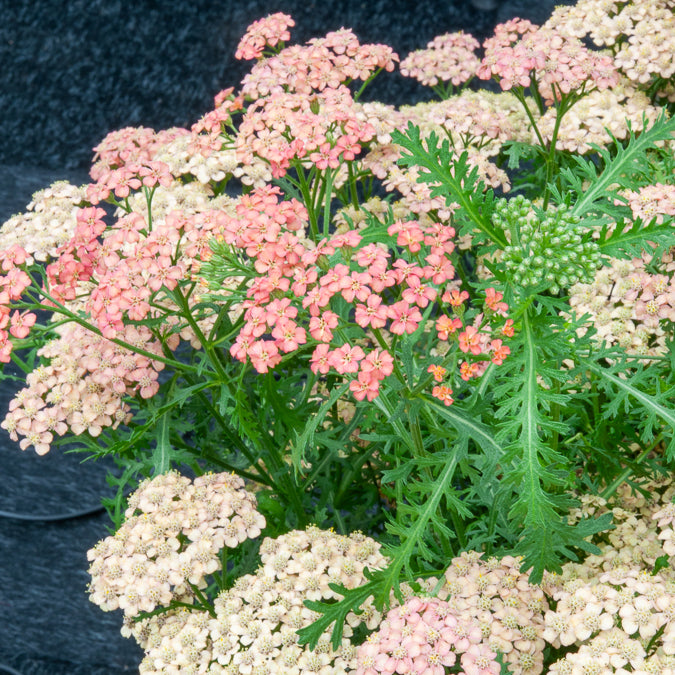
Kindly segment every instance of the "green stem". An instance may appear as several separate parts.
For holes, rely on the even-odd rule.
[[[353,164],[350,160],[347,163],[350,190],[352,206],[358,209],[359,206],[358,197],[356,186],[356,178],[354,175]]]
[[[190,587],[194,594],[198,599],[202,608],[208,612],[213,618],[217,618],[214,607],[212,605],[204,596],[196,585],[188,582]]]
[[[309,185],[307,181],[303,167],[298,164],[296,170],[298,177],[299,188],[302,195],[303,201],[307,209],[310,224],[311,238],[314,242],[318,241],[318,226],[317,217],[313,207],[312,197],[311,197]]]
[[[539,142],[541,149],[545,153],[547,148],[544,140],[540,132],[525,98],[524,92],[522,87],[515,87],[512,91],[515,97],[519,100],[522,105]]]
[[[228,382],[227,375],[213,346],[206,337],[192,315],[187,299],[183,294],[178,285],[173,291],[173,296],[182,311],[184,317],[202,345],[207,356],[211,364],[222,382]]]
[[[379,69],[372,73],[364,82],[358,91],[354,94],[353,98],[355,102],[359,100],[360,97],[366,88],[369,84],[382,70],[380,67]]]
[[[410,411],[408,416],[409,420],[410,433],[415,450],[415,457],[423,457],[428,453],[425,451],[418,415]]]
[[[155,188],[150,189],[144,185],[143,189],[146,201],[148,216],[148,232],[152,232],[152,214],[151,207],[153,196],[154,196]]]
[[[330,233],[332,191],[333,177],[334,173],[331,169],[326,172],[325,183],[324,208],[323,217],[323,233],[324,237],[328,237]]]
[[[124,341],[117,338],[105,338],[100,329],[86,321],[53,298],[46,290],[41,289],[39,292],[47,300],[53,304],[53,306],[43,304],[38,300],[27,294],[33,301],[32,308],[49,312],[56,312],[66,317],[91,332],[107,340],[132,352],[145,356],[150,359],[161,362],[183,372],[189,372],[198,373],[197,368],[170,358],[164,357],[157,354],[132,345]]]
[[[221,564],[221,570],[220,579],[218,583],[221,590],[225,589],[227,586],[227,547],[223,546],[219,553],[220,560]]]
[[[466,549],[467,543],[464,524],[462,520],[458,515],[455,510],[456,509],[450,508],[450,515],[453,522],[455,532],[458,538],[459,544],[461,549],[464,550]]]

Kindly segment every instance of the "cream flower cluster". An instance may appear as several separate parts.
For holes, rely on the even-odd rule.
[[[587,584],[605,572],[628,573],[632,570],[651,571],[659,557],[670,554],[661,540],[668,540],[672,535],[672,523],[667,516],[675,509],[671,503],[675,495],[675,487],[670,476],[647,481],[640,487],[652,496],[648,498],[640,492],[634,491],[626,484],[619,487],[610,502],[596,495],[580,495],[580,506],[570,512],[569,521],[572,525],[582,518],[600,515],[611,511],[615,527],[605,534],[606,540],[597,544],[601,553],[588,555],[582,563],[566,563],[561,575],[546,573],[541,586],[549,596],[560,590],[571,592]],[[675,580],[672,565],[661,570],[660,574],[670,582]],[[633,447],[636,454],[640,452],[640,446]]]
[[[259,549],[262,563],[255,574],[239,577],[231,589],[221,592],[215,600],[212,613],[179,610],[153,616],[127,627],[126,632],[134,635],[147,653],[139,672],[153,675],[199,673],[221,673],[229,675],[268,675],[274,673],[286,675],[341,675],[356,668],[356,649],[351,643],[352,629],[362,623],[372,629],[379,624],[381,617],[368,600],[361,613],[348,615],[341,646],[336,652],[330,644],[330,627],[313,650],[299,645],[297,631],[315,621],[319,615],[304,606],[304,599],[327,600],[338,596],[328,587],[332,582],[352,589],[365,583],[364,568],[375,569],[384,567],[388,561],[379,553],[379,544],[358,532],[345,536],[311,527],[304,531],[294,531],[274,539],[266,538]]]
[[[570,290],[570,305],[578,316],[590,315],[589,323],[595,326],[597,332],[594,337],[611,345],[618,344],[629,353],[652,355],[661,355],[667,351],[665,330],[661,325],[662,320],[675,321],[675,277],[662,274],[650,274],[645,270],[646,259],[622,260],[614,259],[611,265],[600,270],[592,283],[575,284]]]
[[[396,164],[401,155],[399,147],[391,142],[392,129],[405,129],[410,121],[420,127],[420,136],[425,139],[433,133],[442,139],[449,137],[452,142],[452,150],[459,156],[463,151],[467,152],[469,166],[477,168],[479,177],[487,186],[508,191],[510,184],[507,174],[491,160],[506,141],[527,141],[530,133],[526,116],[514,96],[508,93],[500,93],[466,91],[440,102],[420,103],[414,106],[402,106],[398,111],[390,107],[366,107],[365,103],[358,113],[373,126],[378,143],[372,143],[362,162],[363,167],[382,180],[386,190],[400,193],[408,210],[418,215],[435,211],[439,219],[449,219],[456,205],[447,205],[444,198],[431,196],[431,189],[427,184],[418,182],[419,170],[414,167],[401,167]]]
[[[542,589],[529,583],[527,574],[520,571],[520,559],[508,556],[483,560],[480,553],[471,551],[463,553],[452,561],[445,573],[445,582],[437,596],[447,601],[454,614],[464,621],[470,618],[478,623],[484,640],[494,652],[500,652],[514,675],[524,673],[535,675],[543,670],[544,630],[543,614],[549,607]]]
[[[176,608],[137,622],[127,618],[122,633],[125,637],[133,636],[145,652],[145,656],[139,665],[139,675],[182,675],[223,674],[228,672],[217,663],[213,663],[209,625],[212,618],[208,612],[184,606]],[[188,605],[192,604],[193,596],[176,596],[175,599]]]
[[[221,144],[220,149],[209,148],[208,156],[193,150],[194,135],[178,136],[159,148],[156,154],[156,159],[165,163],[169,166],[173,175],[178,176],[189,174],[195,177],[200,184],[207,185],[212,182],[219,182],[230,176],[238,178],[242,184],[256,187],[260,187],[272,181],[272,174],[266,161],[256,157],[251,157],[247,163],[240,162],[235,149]]]
[[[133,617],[142,612],[151,612],[158,606],[167,606],[177,596],[190,596],[192,587],[205,588],[205,578],[222,568],[219,553],[223,547],[234,548],[248,538],[257,538],[265,526],[265,518],[256,510],[255,497],[245,490],[243,480],[231,474],[206,474],[191,481],[177,472],[173,471],[144,481],[129,498],[124,522],[117,532],[101,541],[89,553],[91,582],[89,586],[90,600],[107,611],[122,608],[126,617]]]
[[[581,647],[576,653],[569,654],[563,659],[573,666],[591,662],[605,666],[599,673],[625,672],[618,669],[628,668],[640,672],[666,672],[653,670],[654,656],[660,663],[665,657],[672,667],[675,663],[672,658],[675,653],[675,583],[666,581],[661,575],[633,569],[625,572],[607,572],[573,591],[558,591],[553,594],[557,609],[546,613],[544,638],[555,647],[577,645]],[[575,672],[559,662],[550,672]],[[659,634],[656,651],[649,643]]]
[[[34,260],[44,262],[56,256],[58,249],[70,239],[77,225],[76,215],[79,205],[85,201],[85,187],[76,187],[65,181],[57,181],[48,188],[36,192],[24,213],[14,215],[0,227],[0,250],[7,250],[17,245],[23,248],[28,255],[27,261],[30,265]]]
[[[627,2],[616,0],[580,0],[573,6],[559,6],[553,13],[546,25],[557,29],[562,33],[579,38],[587,36],[598,46],[608,47],[614,55],[614,63],[629,79],[639,85],[647,85],[655,76],[668,80],[675,72],[675,18],[670,0],[632,0]]]
[[[675,492],[671,476],[643,483],[643,492],[634,491],[626,484],[622,485],[609,503],[601,497],[587,495],[580,498],[581,506],[570,514],[570,522],[611,510],[616,528],[606,534],[607,542],[597,544],[602,552],[587,557],[582,563],[566,563],[562,575],[546,573],[542,585],[547,595],[556,601],[555,611],[548,611],[545,616],[544,638],[555,647],[579,647],[551,666],[549,673],[572,674],[589,672],[606,673],[661,673],[671,675],[675,674],[675,574],[671,558],[658,574],[653,574],[654,565],[663,555],[672,556],[675,552],[672,542],[675,506],[672,502]]]

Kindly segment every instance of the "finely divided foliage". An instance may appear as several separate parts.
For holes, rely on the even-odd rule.
[[[517,18],[500,25],[482,46],[467,33],[445,33],[401,60],[401,73],[432,87],[440,100],[399,108],[359,99],[373,77],[395,69],[400,58],[386,45],[365,45],[347,28],[289,47],[294,20],[281,12],[252,23],[236,50],[237,57],[255,62],[238,91],[225,88],[191,129],[121,129],[100,142],[87,187],[56,183],[0,228],[0,363],[3,377],[22,385],[0,425],[23,448],[43,454],[65,443],[94,457],[112,455],[122,467],[116,498],[107,502],[116,531],[90,551],[90,598],[104,609],[124,611],[123,631],[145,651],[141,674],[299,675],[617,673],[675,673],[675,546],[672,472],[675,461],[675,230],[674,9],[670,0],[580,0],[575,7],[560,7],[543,27]],[[497,93],[475,86],[480,79],[495,81]]]

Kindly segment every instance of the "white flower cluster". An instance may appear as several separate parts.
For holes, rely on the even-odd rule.
[[[30,257],[29,264],[33,259],[44,262],[57,255],[57,249],[70,240],[77,225],[76,215],[80,204],[85,201],[85,187],[76,187],[65,181],[57,181],[48,188],[36,192],[25,213],[14,215],[0,227],[0,250],[6,250],[15,245],[21,246]]]
[[[221,592],[215,601],[212,614],[181,608],[149,617],[137,623],[127,622],[126,634],[133,634],[147,653],[139,672],[148,675],[219,673],[230,675],[342,675],[356,667],[356,649],[351,643],[352,628],[363,623],[372,629],[379,624],[381,617],[370,601],[366,602],[360,615],[348,614],[341,646],[336,652],[330,644],[330,627],[313,650],[299,645],[297,631],[313,623],[320,616],[304,606],[304,600],[328,600],[337,596],[329,586],[332,582],[352,589],[366,582],[364,569],[380,569],[388,562],[379,552],[380,544],[358,532],[345,536],[311,527],[304,531],[294,531],[274,539],[268,538],[263,541],[260,552],[262,563],[255,574],[240,577],[231,589]]]

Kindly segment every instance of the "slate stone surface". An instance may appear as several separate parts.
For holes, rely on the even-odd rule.
[[[34,0],[30,2],[0,1],[0,223],[25,206],[34,191],[64,177],[77,184],[85,182],[93,147],[109,130],[132,125],[160,128],[191,125],[210,107],[213,95],[223,88],[237,85],[248,67],[232,59],[236,44],[249,23],[276,10],[294,16],[293,41],[300,42],[343,26],[352,28],[363,42],[386,42],[403,57],[412,49],[421,48],[437,34],[463,29],[482,40],[496,23],[518,16],[543,23],[558,0],[423,0],[314,1],[152,0]],[[55,522],[33,522],[0,516],[0,673],[27,675],[111,675],[136,671],[141,654],[136,644],[119,636],[120,614],[102,612],[87,600],[86,551],[107,533],[108,517],[102,513]],[[27,514],[61,514],[96,507],[101,494],[110,494],[104,476],[113,464],[82,462],[83,456],[55,451],[44,457],[22,452],[0,429],[0,511]],[[410,103],[430,95],[410,80],[392,74],[374,83],[370,98],[391,103]],[[0,382],[0,418],[13,394],[12,385]]]

